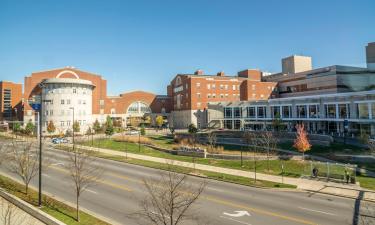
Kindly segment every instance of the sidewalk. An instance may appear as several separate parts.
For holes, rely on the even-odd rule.
[[[371,201],[375,202],[375,191],[368,190],[362,188],[357,185],[345,184],[340,184],[332,182],[328,182],[312,180],[301,178],[296,178],[284,177],[284,183],[297,186],[298,189],[319,193],[329,194],[339,196],[351,198]],[[184,167],[190,168],[194,168],[200,170],[222,173],[230,175],[246,177],[255,179],[255,173],[250,171],[245,171],[239,170],[213,166],[187,162],[173,160],[149,156],[131,153],[122,152],[108,149],[98,148],[88,146],[76,145],[78,147],[86,150],[90,150],[115,156],[121,156],[125,157],[127,155],[127,157],[137,159],[161,163],[172,163]],[[257,179],[262,180],[275,182],[282,183],[282,177],[280,176],[266,174],[260,173],[256,173]]]

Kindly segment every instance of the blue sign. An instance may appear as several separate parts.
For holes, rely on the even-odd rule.
[[[41,108],[41,104],[39,103],[35,103],[31,104],[31,106],[35,111],[39,111]]]

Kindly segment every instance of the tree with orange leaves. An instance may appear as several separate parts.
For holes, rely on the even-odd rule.
[[[296,133],[296,139],[295,139],[293,147],[297,149],[300,153],[301,151],[303,155],[303,161],[304,159],[304,154],[305,152],[310,150],[312,145],[309,142],[306,131],[305,132],[304,125],[302,124],[297,124],[296,127],[297,132]]]

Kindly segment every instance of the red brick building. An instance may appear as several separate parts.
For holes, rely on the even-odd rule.
[[[235,101],[258,100],[273,98],[277,96],[277,82],[262,82],[262,72],[258,70],[248,70],[240,71],[237,76],[233,76],[225,75],[224,72],[220,72],[216,75],[205,75],[202,70],[198,70],[193,74],[177,74],[168,87],[168,96],[171,96],[173,106],[172,115],[173,126],[177,128],[185,128],[191,123],[195,124],[199,127],[204,127],[207,120],[205,113],[205,111],[209,102],[222,102]]]
[[[170,98],[167,96],[156,95],[148,92],[140,91],[135,91],[122,94],[118,96],[107,96],[107,81],[100,75],[83,71],[72,67],[66,67],[57,69],[35,72],[30,75],[25,77],[25,83],[24,92],[22,95],[22,86],[20,83],[18,89],[13,92],[18,96],[17,99],[21,100],[22,96],[25,100],[23,106],[21,109],[24,113],[19,117],[25,121],[35,121],[35,114],[29,103],[29,101],[40,95],[41,89],[39,88],[39,84],[47,79],[73,79],[90,81],[93,87],[92,94],[92,101],[91,108],[89,111],[92,116],[91,121],[86,121],[91,123],[97,119],[103,123],[108,115],[114,118],[121,119],[126,125],[128,116],[139,119],[145,114],[148,114],[153,118],[160,114],[167,117],[171,110]],[[55,106],[61,103],[54,103]]]
[[[22,84],[19,84],[11,82],[5,81],[0,81],[0,121],[5,120],[11,120],[17,118],[22,118]]]

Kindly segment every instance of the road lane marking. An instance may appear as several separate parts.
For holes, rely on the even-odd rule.
[[[208,196],[203,197],[204,198],[207,200],[218,203],[224,205],[230,206],[235,208],[239,208],[265,215],[280,218],[286,220],[288,220],[304,224],[312,225],[316,225],[318,224],[307,220],[302,219],[289,216],[287,216],[277,213],[272,212],[257,208],[251,207],[237,203],[230,202],[220,199]]]
[[[222,190],[210,187],[206,187],[206,189],[207,189],[219,192],[225,192]]]
[[[92,190],[88,189],[85,190],[94,194],[98,194],[98,193]]]
[[[335,216],[335,214],[327,212],[317,210],[301,207],[297,207],[300,209],[301,209],[314,212],[325,214]]]
[[[313,225],[317,225],[314,222],[302,219],[284,215],[272,212],[257,208],[247,206],[239,203],[231,202],[217,198],[212,197],[208,196],[202,196],[202,198],[206,199],[206,200],[224,205],[231,206],[235,208],[239,208],[265,215],[271,216],[279,218],[286,220],[293,221],[304,224]],[[118,185],[108,181],[102,180],[97,180],[96,182],[104,184],[112,187],[130,192],[133,191],[129,188],[124,186]],[[113,173],[104,173],[115,177],[116,177],[124,179],[131,180],[138,183],[144,183],[142,182],[144,181],[131,178]],[[68,171],[58,167],[50,166],[54,169],[60,171],[64,173],[68,173]]]
[[[101,180],[99,179],[100,180],[95,180],[95,182],[103,184],[109,186],[119,189],[124,190],[130,192],[133,190],[125,186],[116,184],[105,180]],[[49,167],[55,170],[59,171],[66,174],[68,174],[70,173],[66,170],[58,167],[52,166]]]
[[[245,222],[234,219],[230,217],[221,216],[219,217],[227,219],[233,221],[234,221],[238,223],[248,225],[252,225],[249,223]]]
[[[235,211],[235,213],[231,214],[232,213],[223,212],[224,215],[234,217],[241,217],[247,215],[247,216],[251,216],[249,212],[245,211]]]
[[[53,163],[55,164],[51,164],[51,166],[64,166],[64,163]]]

